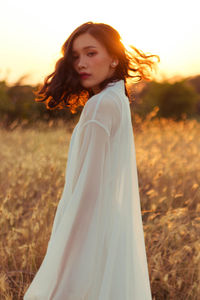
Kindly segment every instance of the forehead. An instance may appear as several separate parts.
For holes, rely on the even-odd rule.
[[[76,52],[89,49],[96,48],[104,48],[98,40],[96,39],[91,35],[87,33],[84,33],[74,39],[72,46],[72,51],[75,52]]]

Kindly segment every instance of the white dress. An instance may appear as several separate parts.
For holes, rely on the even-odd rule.
[[[125,93],[125,84],[123,79],[113,83],[109,83],[107,87],[99,93],[91,97],[86,103],[81,113],[80,119],[73,131],[70,142],[63,194],[58,205],[46,254],[40,267],[24,296],[24,300],[152,300],[151,293],[141,212],[134,139],[131,118],[129,101]]]

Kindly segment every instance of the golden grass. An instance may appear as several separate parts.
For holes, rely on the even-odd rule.
[[[152,119],[151,115],[144,122],[136,115],[134,119],[134,131],[142,211],[146,247],[153,299],[171,299],[198,300],[200,296],[200,188],[200,123],[193,120],[185,120],[176,123],[172,120],[160,119]],[[38,123],[36,128],[24,129],[20,127],[11,127],[11,130],[0,129],[0,143],[1,147],[0,156],[1,165],[0,178],[0,237],[0,299],[23,299],[23,295],[40,265],[45,254],[57,205],[63,191],[68,148],[73,125],[68,126],[61,121],[55,128],[53,122],[49,122],[49,127]]]

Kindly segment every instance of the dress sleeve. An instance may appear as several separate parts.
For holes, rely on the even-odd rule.
[[[72,191],[70,215],[63,219],[63,224],[67,221],[69,225],[64,228],[69,230],[69,235],[64,238],[68,241],[63,241],[63,245],[58,246],[65,251],[63,252],[56,284],[52,295],[52,299],[56,298],[58,292],[63,290],[68,291],[69,299],[81,299],[86,293],[91,284],[95,269],[96,259],[95,253],[101,249],[99,242],[100,237],[99,232],[101,232],[104,212],[103,208],[106,176],[105,167],[109,170],[107,163],[106,158],[109,147],[109,136],[102,123],[91,120],[82,126],[80,134],[82,141],[78,148],[79,152],[75,166],[75,175],[72,179]]]
[[[67,294],[68,299],[81,299],[85,296],[92,285],[96,270],[101,267],[101,262],[100,257],[104,257],[102,251],[104,251],[102,244],[104,241],[104,234],[107,222],[109,218],[108,202],[110,170],[110,141],[111,137],[110,116],[109,111],[98,110],[97,114],[87,114],[93,101],[86,106],[84,118],[81,121],[81,125],[77,126],[76,138],[72,148],[70,168],[69,193],[63,194],[63,206],[59,206],[63,209],[55,233],[52,237],[48,247],[46,259],[40,272],[42,274],[35,286],[41,284],[42,278],[50,299],[65,299]],[[67,194],[70,198],[65,198]],[[94,295],[93,299],[97,299]]]

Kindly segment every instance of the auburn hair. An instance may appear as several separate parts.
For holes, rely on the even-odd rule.
[[[56,63],[54,72],[45,77],[43,84],[39,86],[37,91],[34,91],[36,102],[44,102],[47,109],[62,109],[68,107],[73,114],[77,112],[77,108],[84,105],[93,94],[92,90],[81,87],[80,78],[73,66],[72,46],[74,39],[84,33],[88,33],[100,42],[107,50],[109,54],[118,58],[118,64],[115,69],[114,75],[111,77],[106,79],[99,84],[100,89],[104,89],[108,83],[117,81],[122,79],[126,82],[126,78],[134,78],[136,83],[137,82],[143,79],[148,81],[151,80],[151,71],[157,65],[153,58],[157,58],[159,63],[160,59],[158,55],[146,54],[132,45],[130,46],[131,50],[127,49],[122,42],[120,34],[112,26],[102,23],[95,23],[90,21],[83,24],[76,28],[67,39],[62,46],[61,50],[62,56]],[[125,94],[129,97],[128,92],[125,85]]]

